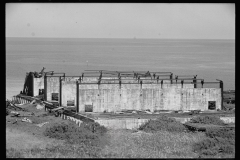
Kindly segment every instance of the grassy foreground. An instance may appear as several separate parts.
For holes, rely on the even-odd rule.
[[[105,158],[196,158],[197,154],[192,151],[192,145],[197,142],[201,141],[204,137],[204,133],[171,133],[166,131],[162,131],[155,133],[151,133],[137,132],[133,133],[127,130],[109,130],[106,135],[108,137],[104,143],[105,147],[100,146],[96,147],[91,146],[87,146],[76,144],[72,145],[68,143],[61,145],[54,146],[49,144],[45,149],[41,149],[36,147],[31,149],[24,149],[20,150],[10,149],[7,150],[7,157],[10,158],[68,158],[88,158],[92,157]]]
[[[49,143],[43,147],[35,146],[28,148],[7,148],[7,158],[197,158],[201,157],[206,158],[233,158],[235,153],[235,130],[221,129],[207,130],[207,132],[192,132],[186,129],[183,124],[173,119],[162,116],[155,120],[151,120],[140,126],[139,130],[108,130],[97,123],[82,123],[80,127],[78,127],[71,122],[66,121],[58,123],[54,123],[44,130],[44,136],[52,139],[64,141],[61,143]],[[196,117],[191,120],[195,123],[214,124],[223,124],[218,117],[205,116],[203,117]]]

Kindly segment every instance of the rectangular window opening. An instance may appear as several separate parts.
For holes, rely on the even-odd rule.
[[[58,101],[58,93],[52,93],[52,100],[57,101]]]
[[[93,112],[93,105],[85,105],[85,112]]]
[[[216,101],[208,101],[208,109],[211,110],[216,110]]]
[[[67,100],[67,106],[75,106],[75,103],[74,105],[75,101],[76,100]]]

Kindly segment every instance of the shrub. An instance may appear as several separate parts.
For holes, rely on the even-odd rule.
[[[9,158],[18,158],[23,157],[22,153],[19,151],[13,148],[9,148],[11,149],[6,149],[6,157]]]
[[[190,121],[190,123],[195,123],[210,124],[219,125],[223,125],[225,124],[219,117],[215,116],[196,116],[198,117],[193,117]]]
[[[67,139],[67,133],[71,127],[68,127],[70,126],[66,123],[62,122],[63,123],[55,123],[51,126],[46,128],[45,132],[44,130],[44,135],[50,137],[50,138],[63,139]]]
[[[206,150],[210,148],[212,148],[216,146],[216,141],[214,139],[210,138],[207,138],[205,139],[200,142],[194,144],[193,149],[195,152],[202,152],[200,151]]]
[[[221,128],[219,129],[208,129],[206,132],[206,136],[212,138],[219,137],[227,139],[235,140],[235,130],[234,130],[227,128]]]
[[[79,127],[75,124],[71,122],[65,123],[67,122],[64,122],[60,123],[56,123],[53,125],[49,127],[44,131],[44,135],[49,137],[52,138],[60,139],[65,140],[69,143],[73,144],[75,143],[79,144],[81,143],[92,146],[99,146],[101,142],[101,138],[103,137],[107,130],[104,126],[100,126],[98,123],[92,122],[87,123],[83,122]]]
[[[217,154],[219,152],[215,149],[209,150],[210,149],[205,149],[201,151],[201,155],[209,155],[213,156]]]
[[[153,132],[163,130],[171,132],[182,132],[186,130],[185,126],[179,122],[178,123],[175,119],[169,118],[168,117],[164,115],[164,116],[159,117],[155,120],[150,120],[144,124],[142,124],[139,128],[139,130],[143,130],[147,132]]]
[[[218,153],[229,154],[235,153],[235,130],[233,130],[226,128],[221,128],[217,129],[208,129],[206,132],[206,134],[207,138],[202,141],[199,142],[194,144],[193,146],[193,150],[201,155],[217,155]]]
[[[80,126],[80,128],[89,130],[90,131],[97,134],[98,135],[104,135],[107,131],[107,130],[103,125],[102,127],[99,123],[93,122],[89,122],[87,123],[82,123]]]

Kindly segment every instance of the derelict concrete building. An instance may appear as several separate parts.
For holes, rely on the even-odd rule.
[[[40,90],[43,90],[45,100],[48,101],[56,102],[61,106],[77,106],[77,112],[114,112],[124,110],[149,110],[152,112],[162,110],[216,110],[222,108],[222,101],[223,83],[222,81],[214,82],[206,82],[202,79],[197,79],[197,76],[177,76],[173,77],[173,73],[169,72],[159,72],[127,71],[105,71],[101,70],[99,71],[85,71],[79,76],[66,76],[65,73],[54,73],[53,71],[45,73],[45,75],[41,77],[36,77],[32,74],[29,74],[30,79],[28,82],[28,95],[33,96],[38,95]],[[220,87],[212,87],[204,88],[204,84],[213,84],[215,83]]]

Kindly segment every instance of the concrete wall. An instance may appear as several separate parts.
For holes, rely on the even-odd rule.
[[[137,129],[143,124],[150,120],[151,119],[145,119],[127,118],[124,118],[120,119],[99,119],[94,121],[99,123],[99,124],[104,126],[110,129]],[[235,117],[220,117],[220,119],[224,121],[224,123],[235,123]],[[191,117],[186,118],[182,117],[170,117],[176,119],[176,121],[178,121],[182,123],[185,123],[191,120]]]
[[[108,84],[87,84],[90,83],[97,82],[98,77],[84,77],[79,86],[79,111],[84,113],[85,109],[85,105],[93,105],[93,112],[105,112],[103,111],[111,112],[120,111],[124,109],[130,109],[143,110],[150,109],[151,111],[158,110],[208,110],[208,101],[216,101],[216,109],[221,109],[221,90],[217,88],[194,88],[194,84],[183,84],[183,88],[181,84],[171,84],[169,80],[164,80],[161,87],[161,83],[144,84],[130,84],[135,82],[137,80],[129,80],[129,83],[121,84],[121,86],[118,84],[111,84],[110,80]],[[62,80],[62,105],[67,107],[67,100],[74,100],[74,105],[76,105],[76,80],[80,77],[67,77]],[[59,83],[60,77],[47,77],[47,100],[52,100],[52,93],[59,93]],[[42,79],[36,79],[36,93],[38,94],[38,88],[42,86]],[[110,77],[109,79],[116,79],[116,77]]]
[[[52,93],[59,93],[59,90],[60,86],[59,87],[60,82],[59,84],[60,77],[47,77],[47,99],[48,101],[52,101]]]
[[[33,90],[34,88],[33,95],[34,96],[40,95],[39,94],[39,89],[44,89],[44,77],[40,77],[42,78],[33,78],[34,83],[33,81],[34,84],[32,85],[34,85]]]
[[[101,112],[105,111],[110,112],[120,111],[124,109],[132,109],[141,110],[150,109],[151,111],[158,110],[208,110],[208,101],[216,101],[216,109],[221,109],[221,90],[217,88],[165,88],[161,89],[79,89],[79,111],[85,112],[85,105],[93,105],[93,112]]]
[[[99,124],[104,126],[110,129],[138,129],[140,126],[141,125],[147,122],[148,121],[150,120],[148,119],[128,119],[124,118],[126,119],[104,119],[96,120],[94,121],[99,123]]]
[[[66,77],[66,78],[62,80],[62,106],[67,106],[67,101],[72,100],[74,100],[74,106],[76,106],[76,80],[80,78],[78,77]]]

